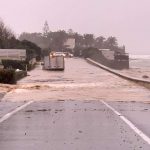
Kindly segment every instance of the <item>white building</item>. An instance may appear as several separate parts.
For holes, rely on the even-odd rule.
[[[68,38],[64,44],[64,47],[65,45],[67,49],[69,49],[73,50],[75,47],[75,39],[73,38],[69,38],[69,40]]]
[[[26,60],[26,50],[24,49],[0,49],[0,60],[4,59],[7,60],[5,59],[14,60]]]

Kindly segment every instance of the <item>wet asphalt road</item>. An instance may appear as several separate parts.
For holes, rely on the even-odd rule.
[[[85,61],[76,59],[70,59],[66,61],[66,68],[65,72],[49,72],[41,70],[41,67],[37,67],[34,71],[30,72],[28,77],[22,80],[17,84],[21,87],[19,89],[15,89],[8,93],[0,102],[0,150],[60,150],[120,150],[150,150],[150,145],[145,141],[136,133],[116,114],[100,101],[105,100],[108,104],[114,108],[128,119],[145,134],[150,138],[150,118],[149,120],[150,112],[150,104],[143,102],[149,101],[150,93],[148,89],[122,79],[100,69],[86,63]],[[15,113],[3,122],[1,118],[6,115],[6,117],[10,115],[12,111],[16,110],[20,106],[26,104],[29,100],[34,102],[23,109]],[[79,65],[74,66],[78,61]],[[139,102],[135,102],[136,99]]]
[[[100,150],[98,149],[107,150],[145,150],[149,150],[150,146],[145,142],[137,135],[116,115],[103,104],[99,101],[53,101],[49,102],[37,102],[33,103],[18,113],[14,115],[6,121],[0,124],[0,150],[9,150],[11,147],[11,150],[42,150],[67,150],[65,149],[74,150]]]

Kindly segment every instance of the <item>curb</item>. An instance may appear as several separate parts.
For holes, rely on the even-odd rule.
[[[141,78],[134,78],[130,76],[128,76],[118,72],[119,71],[112,70],[112,69],[101,64],[89,58],[86,58],[87,62],[89,62],[89,63],[94,65],[102,69],[114,74],[124,79],[132,81],[137,83],[143,86],[150,88],[150,81],[139,79]]]

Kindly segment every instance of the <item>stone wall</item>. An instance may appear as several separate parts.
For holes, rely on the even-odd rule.
[[[88,56],[90,58],[95,61],[99,63],[101,63],[101,64],[114,69],[128,69],[129,67],[129,60],[124,60],[126,59],[121,60],[123,59],[118,59],[110,60],[104,57],[104,56],[101,51],[100,51],[96,49],[92,49],[92,54]]]

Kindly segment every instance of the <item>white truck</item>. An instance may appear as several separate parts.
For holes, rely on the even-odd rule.
[[[55,55],[53,54],[48,55],[50,56],[45,56],[44,58],[43,69],[46,70],[64,70],[65,69],[65,65],[64,56]]]

